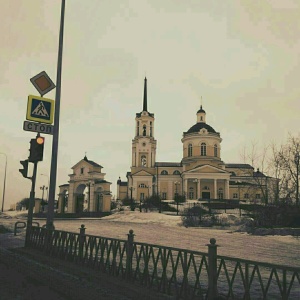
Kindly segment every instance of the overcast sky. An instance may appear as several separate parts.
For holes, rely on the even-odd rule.
[[[107,180],[112,182],[112,194],[116,195],[116,182],[119,176],[124,180],[131,163],[131,142],[135,132],[135,113],[142,111],[143,81],[146,73],[148,81],[148,110],[155,114],[155,137],[157,141],[157,160],[179,162],[182,158],[181,134],[196,123],[196,113],[199,108],[202,95],[207,123],[220,133],[223,139],[221,156],[224,162],[242,162],[240,152],[254,140],[262,146],[272,141],[279,143],[285,142],[289,132],[295,135],[299,133],[300,51],[300,2],[296,0],[227,1],[187,0],[91,0],[87,1],[67,0],[65,20],[57,186],[67,183],[71,169],[87,152],[87,158],[103,165]],[[30,180],[23,178],[18,171],[21,166],[19,161],[27,158],[30,138],[35,137],[35,133],[23,131],[23,122],[26,118],[27,98],[29,94],[38,95],[29,79],[43,70],[56,82],[57,57],[60,11],[61,0],[0,0],[0,17],[1,21],[0,40],[0,93],[1,99],[0,120],[0,152],[5,153],[8,158],[6,194],[6,207],[30,195]],[[52,136],[47,135],[43,162],[38,164],[38,174],[50,174]],[[49,184],[46,176],[37,176],[36,196],[41,197],[40,186]],[[0,192],[2,196],[5,155],[0,155]],[[44,97],[55,99],[54,89]]]

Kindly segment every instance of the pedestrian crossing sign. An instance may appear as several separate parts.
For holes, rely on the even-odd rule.
[[[37,96],[29,95],[28,98],[27,110],[26,119],[29,120],[38,122],[43,123],[52,124],[53,122],[54,110],[54,100],[49,99]]]

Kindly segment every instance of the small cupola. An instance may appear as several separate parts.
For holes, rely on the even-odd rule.
[[[197,112],[197,123],[206,123],[206,113],[202,107],[202,105],[201,105],[199,110]]]

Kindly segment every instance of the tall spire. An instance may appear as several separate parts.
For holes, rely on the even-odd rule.
[[[143,111],[147,111],[147,79],[145,76],[144,83],[144,90],[143,105]]]

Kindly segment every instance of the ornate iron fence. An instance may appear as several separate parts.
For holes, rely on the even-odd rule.
[[[52,231],[39,227],[31,227],[28,243],[28,247],[39,249],[52,256],[71,261],[135,282],[168,294],[180,299],[215,299],[219,296],[222,299],[300,299],[300,268],[275,265],[217,255],[217,247],[215,239],[211,239],[208,245],[208,253],[136,242],[134,240],[134,233],[130,229],[127,240],[123,240],[96,236],[86,235],[84,225],[82,225],[79,233],[74,233],[56,230]]]

